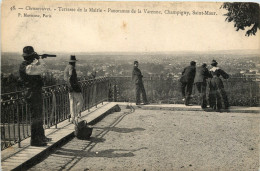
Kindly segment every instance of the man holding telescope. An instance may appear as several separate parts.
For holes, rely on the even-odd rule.
[[[42,92],[42,88],[44,84],[42,79],[41,74],[46,71],[46,67],[45,62],[41,59],[48,57],[56,57],[56,55],[49,55],[47,54],[39,55],[35,52],[33,47],[31,46],[27,46],[23,48],[23,55],[24,60],[20,66],[19,72],[21,80],[27,91],[26,90],[25,98],[27,102],[29,105],[31,121],[31,139],[30,144],[33,146],[44,146],[48,144],[46,143],[52,139],[46,137],[44,132],[43,125],[43,116],[42,109],[43,103]]]

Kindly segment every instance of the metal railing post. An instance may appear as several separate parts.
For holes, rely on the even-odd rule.
[[[17,101],[16,105],[17,119],[18,133],[18,147],[21,148],[21,139],[20,136],[21,138],[20,133],[20,126],[19,113],[19,104]]]

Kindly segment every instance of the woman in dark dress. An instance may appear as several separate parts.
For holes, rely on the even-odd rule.
[[[224,71],[218,67],[217,66],[218,62],[217,64],[216,60],[213,60],[211,64],[212,65],[212,69],[211,67],[210,72],[212,76],[211,80],[209,82],[209,101],[210,107],[211,107],[216,110],[219,110],[223,108],[222,105],[222,101],[224,104],[224,109],[228,109],[229,108],[229,104],[227,95],[222,81],[220,77],[221,76],[223,77],[221,78],[228,79],[229,77],[229,75]]]

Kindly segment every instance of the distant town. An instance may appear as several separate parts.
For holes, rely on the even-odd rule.
[[[197,66],[207,62],[209,69],[211,60],[213,59],[217,60],[221,68],[234,77],[256,77],[258,80],[260,73],[260,55],[254,51],[217,51],[215,52],[200,53],[196,52],[169,52],[147,53],[119,53],[121,52],[113,53],[79,53],[75,54],[78,60],[77,65],[76,63],[78,77],[82,80],[104,76],[114,76],[119,77],[132,76],[133,60],[138,60],[144,77],[159,77],[162,79],[170,78],[175,79],[179,78],[184,67],[188,66],[190,61],[193,60],[197,62]],[[48,67],[48,72],[44,75],[46,78],[46,85],[53,85],[63,83],[63,72],[68,62],[69,56],[73,54],[65,53],[52,53],[58,56],[55,58],[47,58],[45,61]],[[3,52],[1,60],[2,91],[5,83],[9,82],[9,88],[11,80],[16,80],[19,75],[18,70],[20,64],[23,60],[21,54],[17,53]]]

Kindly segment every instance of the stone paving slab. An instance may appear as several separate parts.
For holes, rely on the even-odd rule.
[[[136,103],[122,102],[117,102],[118,105],[122,105],[125,106],[130,105],[135,107],[136,108],[140,108],[143,110],[164,110],[181,111],[202,111],[204,110],[198,105],[186,106],[183,104],[157,104],[139,105],[134,104]],[[239,113],[260,113],[260,107],[246,107],[236,106],[232,106],[227,110],[223,109],[219,112]],[[203,111],[209,112],[214,112],[214,110],[209,108],[207,109],[206,109]]]
[[[4,171],[7,170],[20,170],[30,162],[32,161],[41,155],[51,150],[52,149],[65,139],[69,137],[73,137],[74,135],[74,124],[71,123],[66,120],[57,125],[57,128],[54,126],[50,128],[45,130],[45,133],[47,137],[52,138],[52,142],[48,142],[48,145],[43,147],[36,147],[30,146],[30,138],[25,139],[21,143],[21,148],[18,147],[18,143],[2,151],[1,152],[1,163],[2,169],[0,169]],[[112,112],[117,109],[118,110],[120,109],[116,103],[111,103],[105,102],[104,105],[100,104],[96,107],[91,108],[90,111],[87,110],[81,113],[82,119],[87,120],[88,124],[93,124],[106,115]]]

